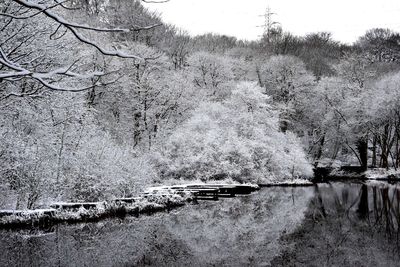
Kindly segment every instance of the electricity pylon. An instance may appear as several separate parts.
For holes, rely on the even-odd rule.
[[[262,27],[263,29],[263,36],[266,40],[269,43],[275,26],[280,24],[279,22],[273,21],[272,16],[277,14],[272,12],[270,7],[268,6],[264,14],[259,16],[265,17],[264,18],[264,24],[257,27]]]

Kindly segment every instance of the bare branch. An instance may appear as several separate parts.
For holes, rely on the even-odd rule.
[[[68,10],[77,10],[81,8],[79,7],[68,7],[63,4],[62,2],[60,5],[60,6],[65,9]],[[54,0],[54,2],[58,3],[58,0]]]
[[[137,25],[133,27],[132,31],[136,31],[136,32],[144,30],[149,30],[163,25],[160,23],[156,24],[147,26],[137,26]]]
[[[71,65],[67,67],[61,68],[48,72],[39,73],[30,71],[22,67],[18,64],[11,62],[7,57],[4,52],[0,46],[0,63],[14,71],[5,72],[0,74],[0,80],[13,81],[17,78],[21,77],[35,80],[44,86],[51,90],[69,92],[79,92],[88,90],[96,86],[103,86],[115,82],[114,81],[107,83],[98,83],[98,81],[91,85],[86,87],[75,89],[70,89],[62,88],[51,83],[46,80],[53,79],[53,77],[58,75],[77,78],[83,79],[98,78],[110,74],[110,73],[95,72],[86,74],[81,74],[70,71],[73,67],[79,60],[74,61]]]
[[[92,27],[87,25],[74,23],[68,21],[54,13],[49,10],[51,8],[38,4],[32,3],[26,0],[13,0],[16,2],[21,5],[30,9],[34,9],[39,11],[39,14],[42,13],[53,20],[54,21],[59,23],[67,27],[68,28],[69,27],[94,31],[103,32],[129,32],[129,30],[127,29],[113,28],[102,28]]]
[[[31,18],[40,14],[47,10],[54,8],[60,5],[61,5],[66,2],[70,1],[72,0],[63,0],[65,1],[57,2],[58,3],[47,7],[46,7],[42,10],[40,10],[36,12],[33,14],[24,16],[20,16],[6,13],[0,13],[0,16],[3,16],[8,17],[14,19],[22,20]]]
[[[141,61],[143,60],[141,57],[124,53],[124,52],[118,50],[114,51],[110,51],[103,48],[98,45],[90,40],[81,35],[76,29],[70,26],[65,25],[73,34],[78,40],[95,48],[101,53],[104,55],[113,56],[124,58],[131,58],[136,59]]]
[[[17,93],[13,92],[8,94],[1,98],[0,97],[0,102],[8,98],[13,97],[24,97],[28,96],[33,97],[41,97],[41,95],[37,94],[39,90],[43,88],[45,86],[40,86],[42,87],[35,88],[34,90],[27,92],[21,93]]]
[[[96,86],[103,86],[117,81],[116,80],[108,83],[100,83],[100,78],[108,74],[100,72],[87,73],[83,74],[77,73],[72,70],[78,61],[74,61],[71,65],[53,70],[49,71],[41,72],[36,71],[37,65],[32,63],[41,57],[30,58],[32,53],[15,53],[22,45],[26,44],[41,32],[35,31],[27,37],[19,38],[17,44],[12,48],[8,47],[3,49],[1,46],[9,43],[20,34],[23,28],[11,31],[11,32],[0,45],[0,82],[14,82],[26,79],[35,81],[43,87],[53,90],[58,91],[79,92],[91,89]],[[45,4],[45,1],[23,0],[13,0],[17,5],[13,12],[7,9],[3,10],[0,15],[8,19],[2,29],[6,28],[11,24],[13,20],[27,20],[39,15],[44,16],[56,23],[56,29],[50,35],[50,40],[62,38],[69,31],[77,40],[94,48],[104,55],[122,58],[128,58],[137,60],[134,64],[140,64],[137,62],[145,62],[156,59],[162,55],[153,55],[149,58],[129,54],[114,48],[108,50],[100,45],[84,36],[84,31],[125,33],[146,30],[150,30],[162,25],[161,23],[147,26],[141,26],[135,25],[129,29],[117,28],[109,28],[93,27],[86,24],[81,24],[72,22],[57,14],[54,10],[58,7],[69,9],[74,9],[63,5],[72,0],[54,0],[54,4]],[[59,87],[60,83],[65,77],[81,79],[92,79],[92,85],[76,89],[70,89]],[[10,93],[0,99],[11,97],[20,97],[36,95],[37,91],[17,93]],[[146,3],[164,3],[169,1],[167,0],[155,1],[141,0]],[[61,29],[65,30],[61,34]]]

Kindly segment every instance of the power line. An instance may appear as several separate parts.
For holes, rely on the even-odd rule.
[[[256,27],[262,27],[263,29],[263,35],[266,39],[268,43],[269,42],[273,31],[275,26],[280,24],[280,23],[273,20],[272,16],[277,14],[272,12],[270,7],[268,5],[265,12],[263,15],[259,15],[259,16],[264,17],[264,24]]]

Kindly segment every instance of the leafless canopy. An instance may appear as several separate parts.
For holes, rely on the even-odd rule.
[[[80,42],[94,48],[105,56],[133,59],[138,62],[145,60],[142,56],[121,51],[116,49],[108,50],[89,38],[85,37],[82,31],[104,33],[108,32],[127,33],[135,31],[148,30],[160,26],[158,24],[143,26],[134,26],[130,29],[126,28],[102,28],[73,22],[58,14],[57,7],[68,10],[73,8],[67,6],[71,0],[38,1],[30,0],[12,0],[0,7],[0,33],[8,31],[12,28],[12,22],[20,20],[29,20],[39,16],[42,16],[56,25],[56,29],[53,33],[49,35],[49,39],[59,39],[69,32]],[[61,91],[70,91],[74,92],[87,90],[94,86],[98,85],[98,82],[86,87],[69,89],[57,86],[54,81],[56,76],[62,76],[76,78],[97,79],[106,74],[99,71],[88,74],[82,74],[71,71],[78,61],[75,61],[70,65],[50,71],[40,72],[34,68],[30,68],[30,64],[22,64],[11,57],[10,51],[6,51],[4,47],[13,42],[13,38],[20,32],[12,32],[9,36],[4,33],[5,38],[0,43],[0,81],[15,82],[24,79],[34,80],[47,89]],[[151,1],[141,0],[147,3],[161,3],[167,1]],[[34,36],[37,33],[31,32],[30,37]],[[64,30],[62,34],[58,32]],[[31,38],[26,38],[26,42]]]

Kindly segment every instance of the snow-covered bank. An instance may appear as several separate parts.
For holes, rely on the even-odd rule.
[[[189,181],[182,179],[172,179],[168,180],[163,180],[163,184],[153,186],[153,187],[148,188],[147,192],[151,192],[159,190],[165,190],[173,188],[184,188],[196,186],[212,187],[225,186],[244,186],[249,187],[253,189],[253,191],[257,190],[260,188],[257,184],[251,183],[240,183],[240,184],[235,181],[231,179],[225,179],[221,181],[219,180],[210,180],[205,183],[204,181],[198,180]]]
[[[234,186],[241,185],[252,187],[255,191],[262,187],[281,186],[309,186],[314,185],[312,181],[308,179],[294,178],[296,179],[288,179],[281,181],[282,180],[266,179],[268,180],[258,184],[251,183],[247,183],[239,184],[235,181],[231,179],[226,179],[222,181],[212,180],[208,181],[205,183],[200,180],[196,180],[188,182],[187,180],[172,179],[165,181],[164,185],[148,188],[151,189],[163,188],[174,185],[186,186],[201,185],[215,186],[223,184],[226,185],[230,185]]]
[[[221,197],[233,197],[237,195],[245,195],[250,193],[259,189],[259,186],[252,184],[220,184],[214,183],[210,184],[200,183],[192,183],[167,186],[160,186],[152,187],[147,190],[138,197],[126,198],[118,198],[111,201],[74,203],[55,203],[51,204],[49,209],[33,210],[0,210],[0,228],[8,228],[24,226],[46,226],[62,222],[79,222],[96,221],[107,217],[122,216],[129,214],[136,215],[161,211],[184,205],[192,200],[203,199],[217,200]]]
[[[64,209],[49,209],[27,210],[0,210],[0,228],[8,228],[28,226],[45,226],[63,222],[77,222],[96,221],[108,217],[130,215],[137,215],[145,213],[151,213],[185,205],[185,203],[191,200],[192,196],[188,194],[154,194],[152,195],[144,195],[128,202],[124,199],[116,199],[116,201],[92,203],[72,203],[76,206],[79,205],[80,207],[76,208],[68,203],[56,203],[60,207],[64,207]],[[69,206],[71,208],[65,208]]]
[[[361,167],[355,166],[344,166],[340,167],[333,168],[325,167],[316,168],[315,173],[314,182],[321,181],[346,180],[356,179],[361,180],[371,180],[394,181],[400,181],[400,170],[380,168],[373,168],[366,170],[368,171],[363,171]]]
[[[266,183],[258,185],[261,187],[267,187],[280,186],[285,187],[285,186],[289,187],[290,186],[294,187],[299,186],[312,186],[314,183],[309,180],[305,179],[292,179],[290,180],[282,181]]]
[[[400,182],[400,170],[390,169],[389,170],[382,168],[377,168],[375,169],[371,169],[367,170],[364,174],[366,178],[366,179],[377,180],[399,180]]]

